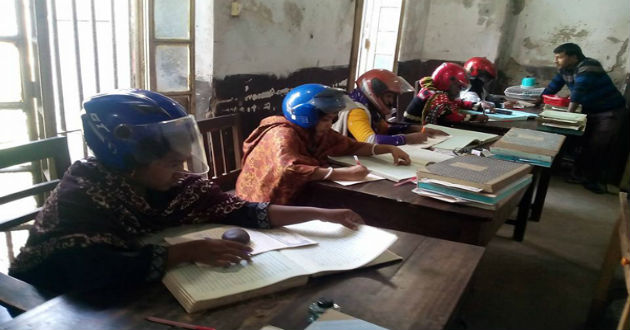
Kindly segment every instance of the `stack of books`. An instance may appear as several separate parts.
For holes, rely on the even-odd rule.
[[[421,195],[454,203],[459,203],[486,209],[497,209],[513,195],[522,191],[532,182],[531,165],[498,160],[491,158],[468,155],[455,157],[438,163],[429,165],[424,169],[419,169],[417,173],[418,181],[418,187],[413,191]]]
[[[537,119],[539,124],[537,129],[539,130],[565,134],[582,135],[586,126],[587,120],[586,114],[568,112],[551,110],[543,110]]]
[[[559,152],[565,139],[564,135],[519,128],[511,128],[507,133],[492,145],[489,149],[493,153],[495,158],[512,161],[522,162],[544,167],[550,167],[555,157]]]

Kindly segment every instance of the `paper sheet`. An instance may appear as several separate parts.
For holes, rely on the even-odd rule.
[[[254,255],[269,251],[317,244],[317,242],[300,235],[284,228],[280,228],[265,230],[257,230],[246,228],[240,228],[247,232],[250,237],[250,241],[249,245],[253,250],[251,254]],[[215,239],[221,239],[222,234],[227,230],[233,228],[238,228],[233,226],[221,226],[221,227],[209,229],[180,236],[172,237],[165,237],[164,240],[171,245],[196,240],[200,240],[208,238]]]
[[[311,273],[334,270],[346,270],[360,267],[373,260],[387,250],[397,239],[396,235],[370,226],[362,225],[355,231],[334,223],[318,221],[312,221],[304,223],[287,226],[286,227],[295,232],[318,242],[317,247],[309,246],[286,250],[282,250],[283,255],[297,262]]]
[[[386,178],[373,174],[374,173],[369,173],[363,180],[355,181],[341,181],[343,180],[333,181],[341,185],[346,186],[352,185],[365,182],[383,180]]]
[[[483,191],[483,189],[475,187],[468,186],[444,181],[432,179],[423,178],[419,181],[423,182],[436,184],[448,187],[460,189],[475,192],[479,192]]]

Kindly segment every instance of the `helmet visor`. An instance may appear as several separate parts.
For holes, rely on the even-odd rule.
[[[335,113],[355,105],[354,101],[348,96],[347,96],[343,90],[334,88],[328,88],[315,95],[309,102],[310,104],[319,110],[325,113]]]
[[[188,114],[188,116],[179,118],[172,120],[149,124],[132,126],[132,130],[137,133],[135,137],[139,140],[134,156],[137,162],[141,164],[153,163],[156,165],[182,173],[189,174],[202,175],[208,172],[209,168],[199,129],[193,116]]]
[[[412,92],[415,90],[407,80],[400,76],[397,76],[395,79],[391,80],[392,81],[388,84],[389,89],[394,92],[401,94],[408,92]]]

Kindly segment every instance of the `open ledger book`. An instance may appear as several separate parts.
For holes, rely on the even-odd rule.
[[[424,127],[440,130],[450,135],[450,138],[433,146],[436,149],[457,150],[473,144],[482,144],[491,142],[500,138],[498,135],[466,130],[431,124],[428,124]]]
[[[252,257],[252,263],[245,262],[226,268],[220,267],[200,266],[192,264],[183,265],[167,272],[161,280],[188,313],[233,303],[254,297],[306,284],[309,276],[353,269],[374,264],[401,259],[387,250],[397,239],[395,235],[379,229],[362,224],[356,232],[339,225],[315,220],[308,222],[284,227],[319,244],[280,250],[269,251]]]
[[[443,161],[454,157],[448,154],[428,150],[422,148],[417,145],[403,145],[398,147],[410,155],[411,163],[409,166],[403,165],[394,165],[392,157],[390,153],[371,156],[358,156],[361,164],[368,168],[373,174],[387,179],[396,182],[416,176],[416,172],[418,168],[422,168],[429,164]],[[334,162],[342,165],[351,166],[357,164],[353,156],[340,156],[338,157],[328,157]]]

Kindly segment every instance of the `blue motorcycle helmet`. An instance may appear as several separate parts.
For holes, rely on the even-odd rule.
[[[111,169],[127,172],[160,159],[166,155],[175,156],[182,163],[171,166],[177,166],[177,171],[195,174],[205,174],[209,169],[199,131],[194,117],[187,114],[184,108],[177,102],[161,94],[147,90],[130,89],[118,90],[93,96],[83,103],[84,112],[82,119],[86,143],[100,162]]]
[[[304,84],[294,88],[285,96],[282,106],[284,116],[291,122],[303,128],[310,128],[315,126],[318,122],[320,117],[325,114],[336,113],[354,104],[354,102],[347,96],[343,90],[320,84]]]

